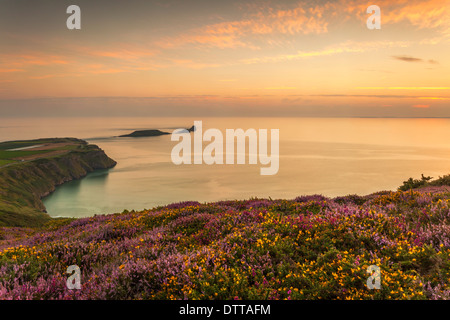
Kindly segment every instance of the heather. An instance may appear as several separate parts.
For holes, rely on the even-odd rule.
[[[223,201],[212,203],[185,202],[138,212],[126,212],[80,219],[54,219],[43,228],[0,228],[0,298],[7,299],[353,299],[450,299],[450,191],[434,186],[432,190],[415,190],[379,193],[366,196],[351,195],[332,199],[319,195],[303,196],[290,200],[252,199],[241,201]],[[78,265],[81,270],[81,290],[67,290],[66,285],[66,268],[71,265]],[[378,265],[381,270],[381,289],[369,290],[366,285],[368,265]]]

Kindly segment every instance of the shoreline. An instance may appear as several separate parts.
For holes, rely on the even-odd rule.
[[[0,225],[7,226],[29,226],[40,225],[50,218],[43,203],[42,199],[55,191],[56,187],[73,180],[83,178],[90,172],[100,169],[108,169],[115,166],[116,162],[107,156],[104,151],[97,146],[89,144],[83,140],[72,138],[53,138],[51,139],[41,139],[37,141],[45,140],[48,146],[44,151],[19,151],[22,158],[18,157],[11,159],[16,162],[0,168],[0,182],[2,182],[0,189]],[[0,149],[8,148],[13,144],[34,144],[37,140],[24,140],[0,143]],[[3,152],[4,157],[10,153]],[[25,156],[30,160],[24,161]]]

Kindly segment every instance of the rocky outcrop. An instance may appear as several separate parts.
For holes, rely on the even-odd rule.
[[[118,137],[151,137],[156,136],[169,135],[170,133],[154,129],[150,130],[138,130],[133,132],[129,134],[121,135]],[[194,132],[196,129],[194,125],[189,128],[190,129],[184,129],[187,130],[189,132]]]
[[[123,135],[118,136],[120,137],[148,137],[155,136],[168,135],[171,133],[161,131],[159,130],[138,130],[140,131],[135,131],[129,134]]]

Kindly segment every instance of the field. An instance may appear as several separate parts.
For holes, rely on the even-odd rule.
[[[8,151],[0,150],[0,158],[2,159],[9,160],[13,159],[30,155],[42,154],[44,152],[40,151]]]
[[[65,141],[62,139],[37,139],[39,140],[15,141],[0,143],[0,167],[17,162],[34,160],[39,158],[63,154],[80,146],[80,142],[75,142],[69,139]],[[20,150],[14,150],[16,149],[27,148],[37,146],[33,148]]]
[[[12,160],[0,159],[0,167],[11,163],[13,163],[16,161]]]
[[[450,194],[447,188],[428,186],[426,191],[416,190],[379,193],[362,197],[353,195],[331,199],[318,195],[304,196],[291,200],[252,199],[244,201],[226,201],[210,203],[185,202],[138,212],[126,212],[80,219],[54,219],[41,229],[19,228],[1,228],[0,236],[0,298],[5,299],[289,299],[450,299]],[[81,271],[81,290],[68,290],[66,286],[66,271],[69,265],[77,265]],[[381,289],[369,289],[367,268],[372,265],[378,266],[381,271]]]

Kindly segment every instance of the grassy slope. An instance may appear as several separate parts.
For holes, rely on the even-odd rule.
[[[107,157],[102,150],[81,140],[66,138],[63,139],[44,139],[29,141],[9,142],[0,144],[0,150],[44,143],[54,143],[69,142],[76,143],[76,145],[62,147],[69,152],[63,155],[41,158],[31,161],[19,162],[0,168],[0,226],[39,226],[50,218],[45,212],[45,209],[40,199],[54,190],[55,186],[59,185],[67,181],[80,178],[96,169],[112,167],[116,163]],[[24,154],[37,154],[39,151],[4,151]],[[44,155],[53,149],[39,152]]]
[[[44,152],[42,151],[31,151],[26,150],[10,151],[0,150],[0,159],[5,160],[11,160],[15,158],[25,156],[32,155],[43,154],[49,152],[49,151]]]
[[[139,212],[127,212],[81,219],[53,220],[45,227],[33,232],[28,229],[14,229],[14,234],[0,229],[0,271],[0,298],[41,299],[69,299],[73,298],[96,299],[427,299],[450,298],[450,193],[443,188],[432,193],[417,191],[382,192],[364,197],[350,196],[329,199],[319,195],[299,197],[293,200],[276,200],[254,199],[243,201],[224,201],[213,203],[186,202]],[[82,290],[66,290],[66,268],[70,265],[79,265],[82,273]],[[369,264],[381,267],[381,290],[369,290],[366,285],[368,275],[366,271]]]
[[[0,167],[5,165],[8,164],[13,163],[16,161],[12,160],[0,159]]]

